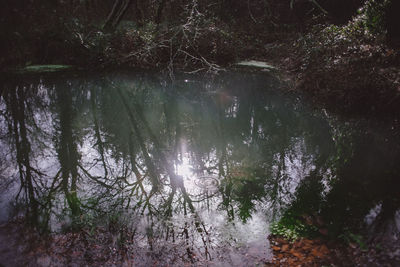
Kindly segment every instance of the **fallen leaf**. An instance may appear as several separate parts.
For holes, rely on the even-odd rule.
[[[327,246],[323,244],[324,245],[321,245],[320,249],[319,249],[321,253],[325,254],[329,254],[330,252],[330,251],[327,247]]]
[[[308,239],[303,239],[303,243],[309,246],[312,246],[313,245],[313,241]]]
[[[272,246],[272,249],[275,251],[279,251],[282,249],[280,247],[276,246]]]
[[[316,257],[322,258],[324,255],[317,249],[319,248],[314,248],[311,252],[312,255]]]
[[[300,259],[304,259],[304,255],[303,254],[298,252],[294,252],[293,254],[292,252],[292,255]]]

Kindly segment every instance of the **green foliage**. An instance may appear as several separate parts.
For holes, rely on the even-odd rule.
[[[311,238],[317,236],[318,228],[312,225],[308,225],[303,223],[300,219],[296,218],[296,216],[291,216],[291,214],[287,214],[277,222],[272,223],[270,226],[270,230],[272,235],[281,236],[290,241],[294,241],[302,237],[306,237]]]
[[[17,70],[18,73],[36,73],[55,72],[62,71],[70,69],[74,68],[73,67],[69,65],[30,65],[32,66],[27,66],[23,68]]]
[[[297,240],[298,239],[303,235],[301,233],[304,229],[304,225],[300,223],[298,224],[294,224],[286,225],[279,221],[280,222],[275,222],[271,224],[270,229],[272,235],[281,236],[288,240],[293,241]]]
[[[320,224],[317,226],[321,227],[322,222],[317,222],[319,221],[315,218],[319,216],[312,216],[309,214],[317,214],[323,202],[322,191],[323,193],[323,186],[321,182],[321,178],[316,173],[312,173],[303,180],[297,188],[294,201],[290,205],[288,209],[284,213],[282,218],[278,222],[271,224],[271,233],[277,235],[282,236],[290,240],[295,240],[301,237],[305,237],[312,238],[319,235],[319,228],[315,225]]]
[[[238,205],[239,216],[242,221],[245,222],[251,217],[251,213],[255,210],[255,202],[260,200],[265,194],[264,183],[265,185],[265,176],[262,169],[251,166],[247,166],[240,169],[231,174],[233,176],[229,178],[229,180],[232,192],[232,199],[236,201]]]
[[[348,244],[352,243],[356,243],[361,250],[366,251],[367,251],[368,248],[362,235],[356,234],[352,232],[347,229],[343,230],[345,231],[338,237],[341,239],[346,243]]]
[[[376,34],[380,34],[384,33],[386,29],[385,24],[386,21],[385,14],[386,7],[390,1],[387,0],[383,1],[372,0],[368,0],[364,6],[360,11],[361,14],[364,14],[365,18],[364,17],[364,22],[366,29],[368,29],[371,33]]]

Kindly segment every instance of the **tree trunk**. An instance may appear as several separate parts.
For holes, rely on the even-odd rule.
[[[162,13],[166,4],[167,0],[161,0],[161,1],[158,7],[157,12],[156,18],[155,22],[157,25],[161,23],[162,15]]]
[[[141,6],[140,1],[141,0],[136,0],[135,3],[136,17],[137,25],[139,26],[143,26],[144,22],[144,17],[143,13],[144,13]]]
[[[386,10],[386,20],[387,36],[387,40],[389,44],[395,47],[400,47],[400,27],[398,26],[399,18],[398,20],[398,15],[400,11],[400,2],[398,1],[392,0],[387,6],[385,12]]]
[[[132,0],[116,0],[111,11],[108,16],[106,21],[103,27],[104,30],[112,30],[116,28],[122,19],[129,7],[132,2]]]
[[[73,118],[72,99],[71,88],[67,87],[60,87],[57,91],[57,98],[59,110],[59,137],[57,151],[59,161],[61,166],[62,188],[65,194],[65,196],[73,217],[75,218],[81,214],[80,203],[77,194],[78,166],[78,161],[80,157],[78,153],[77,146],[74,136],[72,122]]]

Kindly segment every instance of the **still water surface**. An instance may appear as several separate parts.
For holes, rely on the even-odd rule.
[[[107,74],[88,75],[62,74],[20,76],[3,82],[0,106],[0,141],[1,217],[2,221],[19,214],[26,214],[31,221],[54,232],[80,225],[104,225],[115,231],[126,230],[135,234],[135,246],[172,264],[179,257],[192,261],[207,261],[216,265],[251,265],[262,262],[271,257],[268,238],[270,223],[290,214],[302,218],[318,217],[324,219],[324,233],[334,236],[344,231],[360,229],[394,217],[399,208],[399,139],[394,124],[362,120],[340,119],[324,110],[307,105],[301,98],[278,90],[279,81],[270,76],[251,74],[229,73],[210,79],[182,75],[172,82],[158,75],[147,73],[120,72]]]

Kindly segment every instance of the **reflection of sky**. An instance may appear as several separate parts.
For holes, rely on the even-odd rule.
[[[202,256],[207,246],[216,266],[220,257],[230,258],[226,262],[241,266],[250,262],[238,255],[246,255],[254,261],[270,256],[268,249],[268,225],[275,215],[275,210],[291,204],[300,181],[322,166],[316,166],[320,145],[317,140],[312,140],[314,132],[320,130],[307,125],[310,115],[292,111],[292,107],[280,99],[275,102],[269,98],[259,99],[255,96],[244,96],[230,94],[228,89],[213,91],[209,84],[205,85],[207,92],[197,99],[198,92],[191,92],[189,87],[183,90],[185,96],[164,95],[158,85],[154,88],[135,88],[135,82],[127,79],[125,83],[132,94],[139,99],[143,93],[146,100],[141,103],[149,124],[161,144],[168,162],[177,175],[183,178],[184,185],[195,208],[195,215],[186,215],[183,208],[182,192],[178,189],[172,200],[172,218],[164,220],[164,205],[172,189],[165,167],[155,166],[161,175],[162,187],[160,192],[155,193],[148,202],[152,209],[141,209],[145,200],[142,195],[150,194],[152,185],[149,180],[142,149],[137,140],[131,141],[135,151],[134,158],[143,181],[143,189],[134,184],[138,178],[132,169],[128,146],[128,137],[135,139],[135,132],[126,116],[121,115],[124,110],[115,92],[109,93],[107,85],[94,90],[100,134],[104,147],[104,167],[100,154],[93,121],[91,83],[75,92],[73,86],[69,83],[72,94],[82,95],[84,97],[73,96],[73,104],[77,114],[72,125],[77,148],[80,156],[79,163],[78,195],[83,203],[91,198],[104,200],[100,207],[107,211],[107,206],[121,201],[120,207],[127,207],[127,202],[131,200],[125,215],[144,213],[131,221],[133,227],[138,227],[142,247],[148,247],[147,233],[152,226],[158,235],[161,246],[166,234],[166,224],[172,225],[177,233],[182,233],[186,223],[190,236],[190,243]],[[59,130],[57,109],[54,105],[51,92],[54,88],[40,81],[36,97],[43,106],[32,106],[32,119],[38,126],[36,130],[28,120],[29,139],[32,149],[30,161],[45,176],[35,186],[42,186],[44,195],[60,168],[56,149]],[[246,222],[241,221],[237,215],[240,204],[238,199],[231,198],[229,203],[235,211],[234,218],[228,216],[227,207],[222,207],[223,197],[223,187],[230,181],[235,191],[243,185],[264,186],[263,195],[252,198],[252,191],[242,190],[255,206]],[[0,127],[2,135],[0,139],[0,176],[3,181],[7,177],[18,178],[15,161],[15,150],[7,134],[8,130],[4,116],[0,116]],[[162,165],[156,151],[155,143],[147,135],[147,130],[139,124],[145,146],[154,164]],[[328,184],[332,169],[321,169],[326,193],[330,190]],[[166,126],[167,108],[172,105],[177,105],[169,111],[176,117],[170,118],[171,125]],[[197,231],[196,220],[202,222],[209,235]],[[64,210],[63,195],[60,189],[58,211]],[[95,179],[116,187],[109,190],[97,183]],[[15,190],[8,189],[9,195],[2,194],[1,198],[11,198]],[[4,200],[0,205],[0,217],[4,217],[4,204]],[[4,102],[0,101],[0,110],[6,114]],[[331,137],[323,133],[323,141],[330,141]],[[182,246],[187,246],[185,238],[180,235]],[[175,136],[178,140],[178,148],[173,147],[175,143]],[[174,97],[175,101],[169,102],[164,99]],[[272,197],[274,187],[278,196]],[[109,175],[105,178],[105,166]],[[179,125],[180,137],[176,132]]]
[[[240,266],[259,263],[271,257],[267,235],[268,237],[268,223],[269,219],[265,217],[261,207],[257,211],[253,213],[251,218],[245,222],[236,217],[234,220],[229,220],[226,212],[219,209],[218,207],[221,202],[221,197],[218,191],[218,174],[211,175],[200,172],[195,173],[195,168],[191,163],[190,153],[187,150],[186,141],[181,140],[181,148],[182,154],[179,155],[180,161],[176,166],[176,170],[177,174],[183,177],[185,187],[193,200],[209,197],[206,206],[204,202],[195,203],[195,207],[198,215],[207,230],[208,251],[213,259],[212,265],[219,266],[229,263],[229,266]],[[204,254],[204,237],[195,231],[193,231],[192,241],[199,254]],[[172,223],[178,227],[182,227],[183,222],[189,222],[192,226],[195,219],[191,216],[187,217],[182,215],[175,215],[172,219]],[[210,161],[216,161],[215,155],[211,155]],[[226,250],[222,255],[220,249]],[[246,254],[246,261],[244,258]]]
[[[25,118],[31,150],[30,157],[30,162],[34,175],[36,175],[34,170],[38,170],[43,175],[36,183],[42,187],[49,187],[59,168],[59,164],[55,153],[55,149],[52,140],[54,133],[52,115],[48,109],[42,108],[31,107],[34,111],[31,118]],[[3,116],[0,116],[0,127],[1,131],[0,142],[0,221],[7,220],[12,212],[12,207],[15,203],[15,197],[20,190],[20,182],[18,167],[16,160],[16,155],[14,135],[8,131],[8,123]],[[39,84],[37,94],[40,98],[42,104],[49,103],[47,89],[43,84]],[[3,114],[8,114],[6,103],[0,100],[0,109]],[[44,189],[38,188],[39,192]],[[33,90],[33,88],[29,88],[26,90]],[[22,190],[21,197],[24,193]]]
[[[205,155],[195,158],[192,149],[196,149],[196,143],[188,136],[184,136],[180,139],[178,153],[174,168],[177,175],[182,177],[187,191],[194,202],[197,216],[209,233],[206,245],[204,243],[204,235],[197,232],[192,216],[184,215],[182,209],[176,209],[171,221],[176,229],[182,229],[184,223],[188,223],[191,234],[190,238],[193,246],[200,254],[204,253],[204,246],[208,246],[211,258],[225,257],[224,262],[229,262],[233,265],[242,265],[246,262],[236,255],[248,255],[248,260],[261,260],[269,257],[267,236],[269,223],[271,218],[267,217],[266,204],[255,200],[255,209],[246,222],[241,221],[236,215],[234,219],[228,217],[227,212],[221,209],[222,196],[219,191],[220,181],[219,172],[217,167],[221,151],[215,148],[214,140],[209,140],[212,145],[208,149]],[[126,175],[126,169],[131,172],[125,177],[130,184],[137,179],[125,164],[129,164],[122,155],[118,160],[110,149],[105,148],[104,153],[106,166],[110,180],[104,179],[105,172],[103,164],[100,160],[97,140],[93,130],[87,123],[91,121],[92,114],[85,109],[83,113],[78,115],[73,125],[82,127],[77,145],[80,156],[80,166],[86,170],[90,176],[109,184],[114,180]],[[53,138],[56,124],[51,113],[47,110],[37,109],[33,115],[36,124],[40,126],[42,132],[31,139],[33,152],[31,160],[48,178],[45,182],[51,182],[60,167]],[[279,194],[282,200],[286,197],[288,202],[300,180],[305,176],[310,169],[310,162],[304,162],[303,140],[299,139],[291,144],[290,152],[284,158],[284,167],[279,175],[287,177],[280,180],[280,187],[287,189]],[[79,197],[84,200],[105,191],[100,189],[93,179],[89,179],[86,173],[79,169]],[[226,91],[216,95],[224,108],[225,116],[230,119],[237,118],[240,106],[240,99],[236,96],[230,96]],[[238,145],[226,139],[226,161],[222,167],[225,173],[231,168],[246,167],[241,158],[241,152],[234,151]],[[253,110],[247,126],[250,132],[248,139],[244,139],[240,144],[246,143],[247,149],[254,145],[253,132],[255,122]],[[137,231],[142,234],[143,246],[146,246],[146,230],[152,223],[144,217],[139,224],[143,228]],[[181,122],[181,128],[196,130],[197,122],[190,119],[190,114],[184,114],[190,120]],[[45,85],[40,84],[38,93],[43,99],[43,103],[51,104]],[[151,203],[156,206],[164,201],[163,196],[157,195],[152,198]],[[264,131],[261,125],[257,125],[258,136],[262,138],[269,133]],[[146,166],[140,154],[136,160],[141,166]],[[147,182],[143,180],[145,190],[149,193],[151,188]],[[215,139],[215,129],[208,129],[211,137]],[[88,91],[84,96],[89,103],[91,95]],[[118,195],[129,195],[129,188]],[[251,163],[253,156],[246,157],[246,162]],[[177,205],[179,196],[175,196],[173,205]],[[153,148],[153,143],[146,143],[149,149]],[[205,169],[199,169],[199,160],[201,164]],[[207,115],[213,117],[216,113],[211,113]],[[243,133],[240,138],[247,138]],[[221,255],[221,248],[226,251]],[[273,170],[280,167],[272,166]],[[107,134],[101,131],[101,135]],[[133,199],[134,204],[138,203]],[[236,207],[236,203],[231,204]]]

